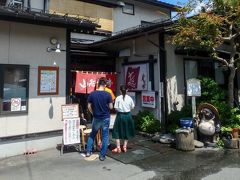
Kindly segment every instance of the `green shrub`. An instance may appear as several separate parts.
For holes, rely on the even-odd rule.
[[[217,147],[221,149],[225,148],[224,147],[224,143],[222,139],[218,139],[217,143]]]
[[[160,121],[154,117],[154,115],[151,111],[145,110],[143,111],[141,111],[136,115],[135,120],[136,128],[137,130],[149,133],[152,133],[159,132],[161,128],[160,129],[161,124],[160,126]]]
[[[167,131],[172,132],[170,133],[175,133],[175,130],[179,128],[180,126],[179,127],[179,122],[181,118],[192,117],[192,110],[190,105],[187,105],[183,107],[182,108],[179,112],[179,110],[171,111],[171,112],[167,117]]]
[[[216,107],[219,113],[220,123],[221,121],[221,126],[228,127],[238,127],[240,124],[240,113],[239,109],[235,108],[231,108],[227,102],[227,95],[226,91],[219,87],[219,86],[213,79],[206,77],[201,77],[199,78],[201,81],[201,92],[202,90],[201,98],[200,96],[197,100],[197,104],[204,103],[209,103]]]

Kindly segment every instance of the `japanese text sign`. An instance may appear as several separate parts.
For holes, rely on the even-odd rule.
[[[156,106],[156,101],[155,92],[149,91],[143,91],[141,96],[142,102],[142,107],[144,107],[155,108]]]
[[[201,96],[201,89],[200,80],[194,78],[192,79],[188,79],[187,82],[187,96]]]
[[[148,77],[147,64],[139,64],[135,65],[126,65],[125,68],[125,77],[126,85],[129,90],[147,90],[148,88]]]

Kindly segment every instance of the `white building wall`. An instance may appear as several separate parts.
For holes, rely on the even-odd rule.
[[[37,10],[43,10],[44,8],[44,0],[36,0],[38,1],[34,0],[31,0],[30,4],[31,2],[31,9],[36,11]]]
[[[157,20],[169,19],[170,17],[170,11],[167,10],[159,7],[153,6],[146,4],[141,3],[133,1],[124,1],[134,5],[134,15],[126,14],[124,14],[121,7],[113,9],[113,20],[114,24],[113,27],[113,32],[117,32],[125,29],[140,25],[142,20],[143,21],[152,22],[152,21]]]
[[[49,131],[62,129],[61,112],[61,105],[65,104],[66,76],[66,53],[47,53],[46,48],[50,46],[49,39],[51,37],[57,37],[63,46],[62,48],[65,49],[66,40],[65,38],[66,34],[65,29],[32,25],[10,22],[0,21],[0,64],[17,64],[30,65],[29,76],[29,110],[27,114],[15,115],[0,115],[0,137],[4,137],[32,133]],[[51,96],[37,96],[38,70],[38,66],[53,66],[54,61],[58,67],[59,65],[59,95]],[[51,114],[51,102],[52,100],[53,116]]]
[[[154,59],[158,59],[158,48],[148,41],[148,39],[152,41],[157,44],[158,44],[158,34],[154,34],[156,35],[151,35],[147,38],[145,37],[138,38],[134,40],[125,41],[118,44],[118,48],[120,49],[124,49],[129,48],[131,53],[129,54],[131,54],[128,58],[129,63],[130,62],[139,61],[144,61],[149,59],[149,55],[154,55]],[[158,117],[158,116],[160,112],[160,105],[158,101],[158,90],[159,92],[158,85],[159,79],[160,77],[158,69],[158,63],[154,63],[154,90],[152,90],[156,92],[156,100],[157,100],[156,104],[156,108],[152,109],[153,108],[148,108],[142,107],[141,102],[141,92],[136,92],[136,105],[133,111],[132,110],[133,115],[135,115],[140,111],[147,109],[151,111]],[[124,70],[124,66],[121,65],[124,61],[124,57],[119,57],[116,62],[117,64],[116,63],[117,72],[120,72],[118,76],[117,91],[116,91],[118,96],[119,94],[119,87],[120,85],[125,83]]]

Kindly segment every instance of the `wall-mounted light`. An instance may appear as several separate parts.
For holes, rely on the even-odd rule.
[[[57,39],[53,37],[51,39],[50,37],[50,42],[53,46],[54,47],[49,47],[47,48],[47,52],[54,52],[59,53],[63,51],[67,51],[63,49],[61,49],[61,45]]]

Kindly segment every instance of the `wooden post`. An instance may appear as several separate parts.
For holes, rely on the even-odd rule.
[[[188,151],[195,150],[194,139],[194,132],[192,131],[188,133],[189,132],[182,132],[177,130],[176,133],[176,148],[180,150]]]
[[[62,138],[62,142],[61,146],[60,155],[63,155],[63,151],[64,147],[63,136]]]
[[[196,117],[196,97],[194,96],[192,96],[192,116],[193,118]]]

